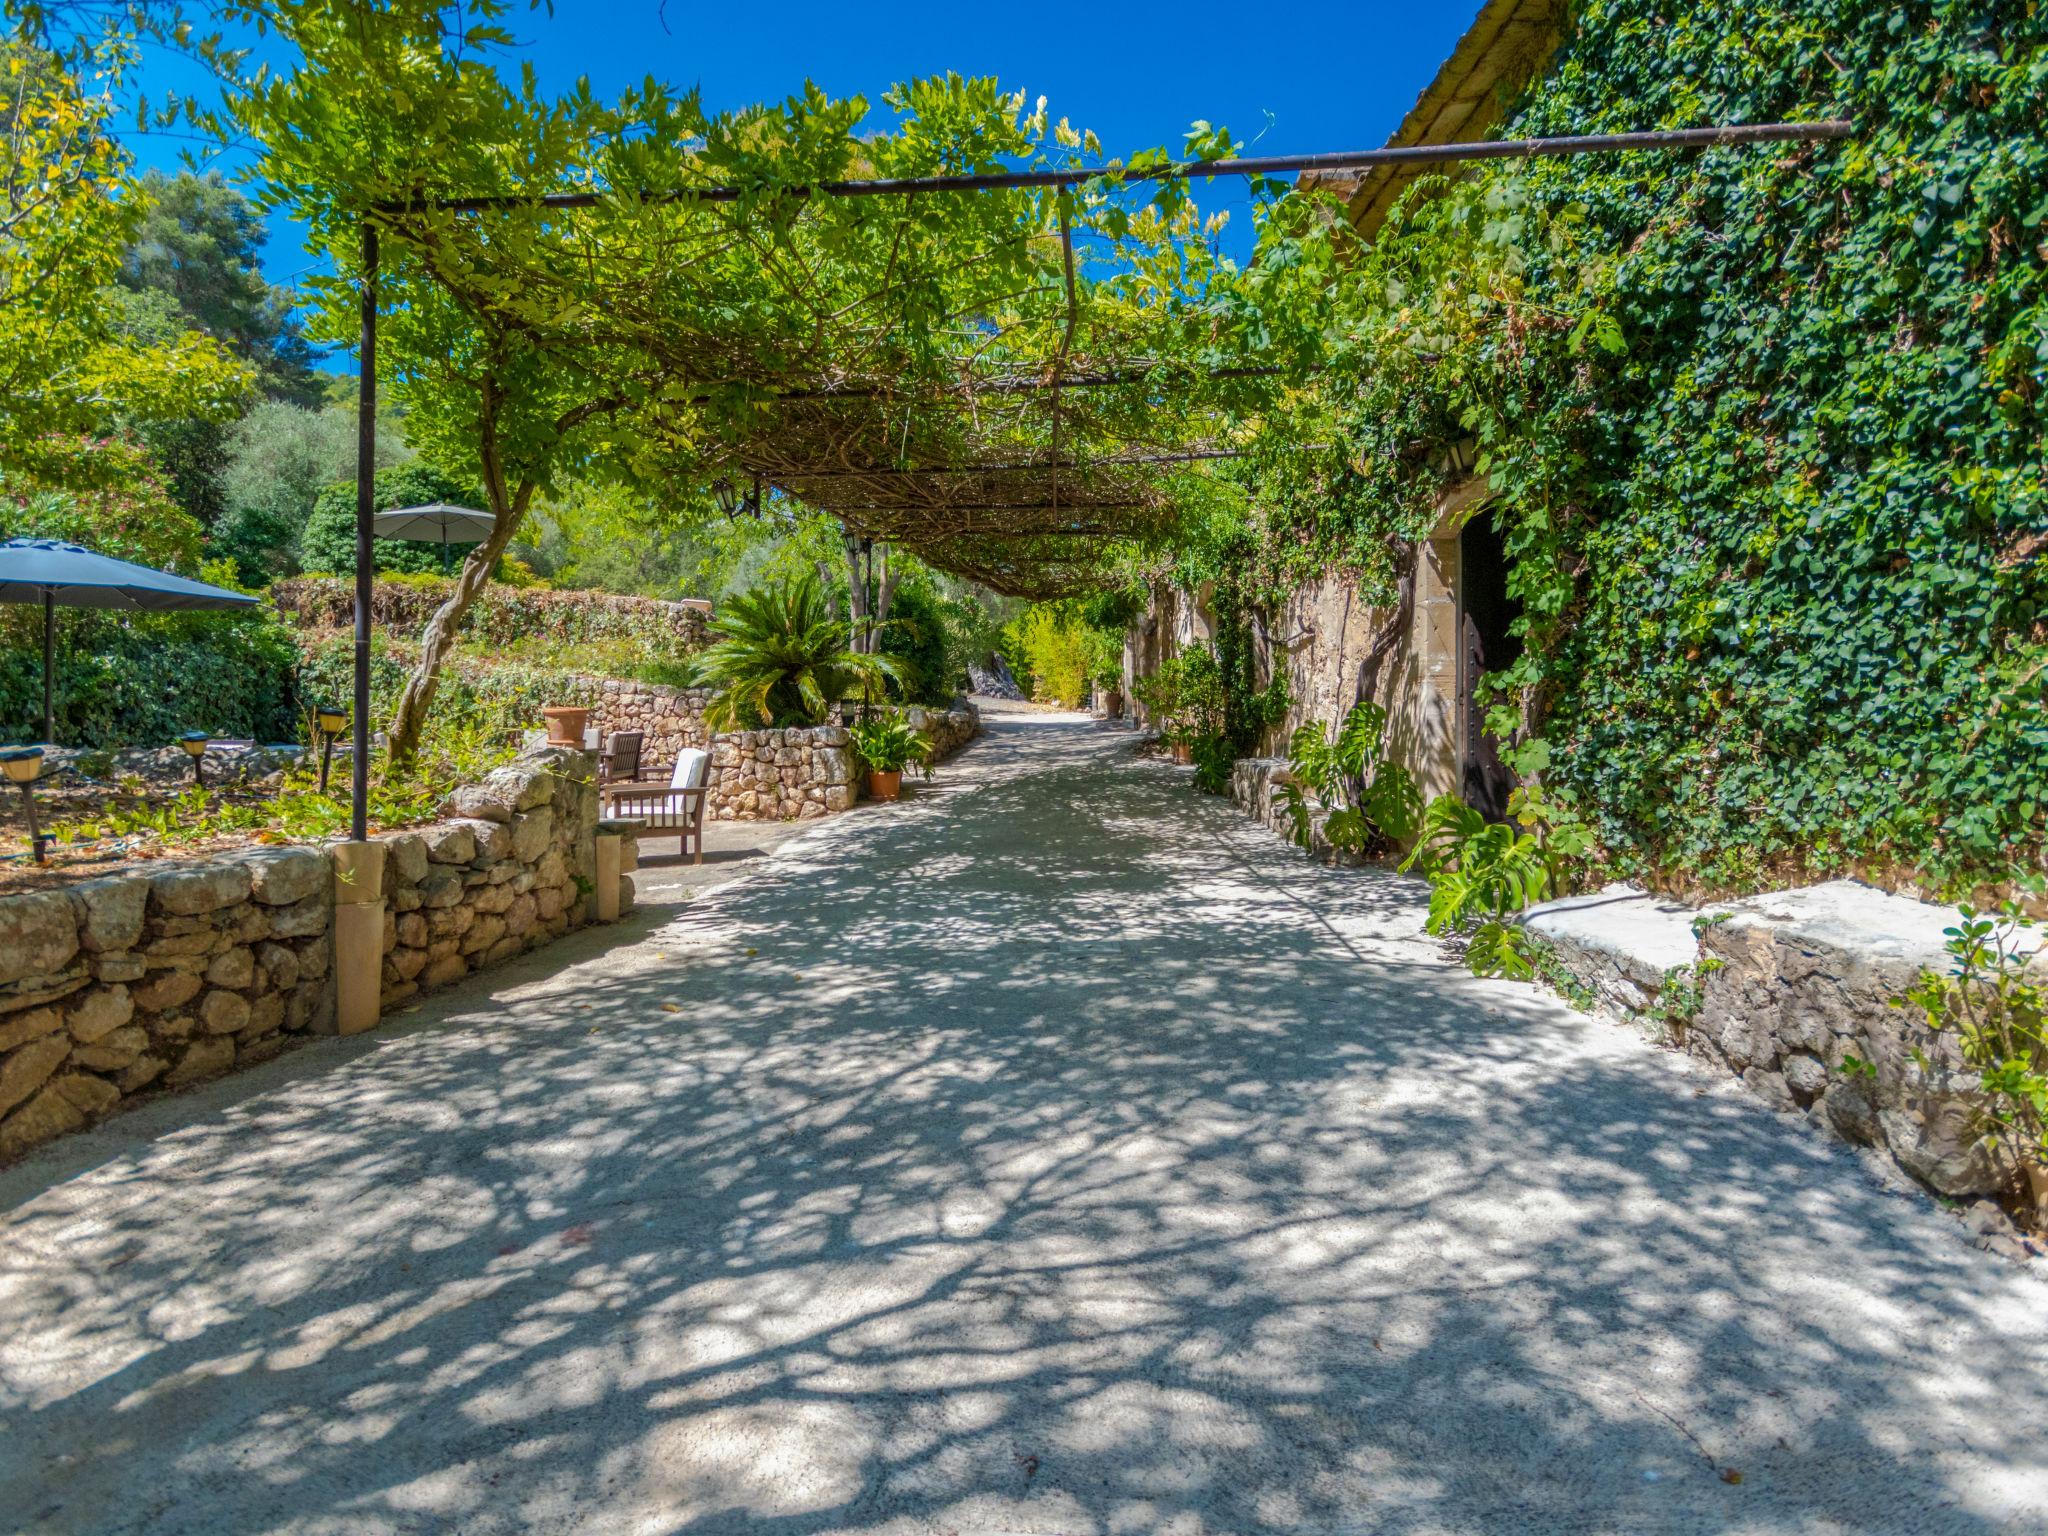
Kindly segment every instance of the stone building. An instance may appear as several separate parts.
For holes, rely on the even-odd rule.
[[[1408,600],[1393,608],[1366,607],[1350,583],[1334,573],[1298,588],[1257,641],[1263,675],[1285,675],[1292,707],[1267,748],[1278,752],[1294,728],[1310,719],[1332,724],[1363,698],[1386,709],[1389,754],[1413,773],[1425,799],[1450,791],[1497,811],[1509,787],[1475,698],[1480,676],[1513,662],[1517,651],[1502,542],[1487,508],[1488,488],[1467,450],[1454,450],[1435,466],[1442,480],[1436,525],[1414,553]],[[1561,0],[1489,0],[1388,143],[1392,146],[1469,141],[1485,137],[1523,87],[1545,67],[1562,37],[1566,9]],[[1215,626],[1207,592],[1161,588],[1125,645],[1125,690],[1192,643],[1213,639]],[[1344,195],[1355,227],[1368,239],[1416,176],[1439,168],[1385,164],[1358,174],[1326,174],[1311,181]]]

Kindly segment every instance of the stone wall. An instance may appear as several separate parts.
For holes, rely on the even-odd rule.
[[[388,835],[383,887],[386,899],[382,1000],[385,1007],[556,938],[587,920],[595,881],[598,798],[589,757],[570,748],[537,751],[450,796],[442,808],[456,819]],[[630,882],[622,883],[622,911],[631,906]]]
[[[180,1088],[270,1058],[300,1036],[335,1032],[335,857],[324,847],[243,849],[208,859],[140,865],[134,872],[0,898],[0,1161],[96,1119],[142,1091]],[[455,819],[386,835],[383,1002],[386,1006],[548,941],[594,916],[597,814],[593,767],[585,754],[560,749],[531,755],[452,795],[444,810]],[[622,868],[633,867],[629,828],[623,833]],[[631,885],[621,877],[621,911],[631,905]]]
[[[844,726],[836,723],[816,727],[713,733],[705,726],[704,711],[711,691],[605,679],[591,724],[597,731],[636,730],[643,732],[642,763],[666,767],[687,747],[710,750],[708,820],[771,820],[810,819],[849,808],[859,797],[858,777]],[[979,715],[971,703],[961,700],[944,712],[913,706],[902,711],[907,723],[931,737],[936,760],[948,757],[979,733]]]
[[[1653,1025],[1670,1044],[1735,1076],[1763,1100],[1851,1143],[1883,1151],[1912,1177],[1944,1195],[1964,1197],[1995,1192],[2006,1179],[1978,1139],[1976,1073],[1964,1070],[1954,1037],[1931,1032],[1916,1010],[1893,1006],[1925,968],[1947,973],[1944,929],[1956,921],[1952,911],[1846,880],[1696,909],[1625,886],[1533,907],[1523,920],[1604,1013]],[[1850,1057],[1874,1070],[1850,1069]]]

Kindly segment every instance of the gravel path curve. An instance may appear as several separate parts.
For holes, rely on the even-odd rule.
[[[2048,1532],[2048,1280],[1970,1249],[1957,1222],[1871,1182],[1853,1157],[1673,1055],[1521,986],[1473,981],[1436,957],[1412,882],[1317,867],[1099,726],[1044,716],[1007,716],[912,803],[837,818],[781,846],[749,877],[458,988],[375,1035],[313,1045],[243,1076],[135,1111],[0,1176],[0,1529],[40,1533],[506,1533],[1264,1536],[1268,1534]]]

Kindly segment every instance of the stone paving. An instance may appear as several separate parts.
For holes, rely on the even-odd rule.
[[[905,803],[827,819],[746,862],[741,879],[688,890],[431,999],[386,1032],[316,1044],[218,1084],[136,1109],[0,1174],[0,1527],[32,1533],[999,1533],[1963,1533],[2048,1531],[2048,1281],[1970,1248],[1957,1222],[1870,1182],[1850,1155],[1688,1060],[1522,986],[1469,979],[1421,936],[1419,887],[1387,874],[1321,867],[1086,720],[1012,714]]]

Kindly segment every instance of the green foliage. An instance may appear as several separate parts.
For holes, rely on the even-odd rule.
[[[1090,628],[1063,604],[1033,604],[1009,629],[1023,661],[1022,675],[1030,676],[1032,697],[1071,709],[1079,706],[1086,696],[1093,667]]]
[[[1381,756],[1385,712],[1371,702],[1360,702],[1350,710],[1333,740],[1318,724],[1303,724],[1290,741],[1290,780],[1281,786],[1293,840],[1304,849],[1314,847],[1317,810],[1326,813],[1321,830],[1332,846],[1358,855],[1399,845],[1415,836],[1422,817],[1421,795],[1407,769]]]
[[[1558,59],[1501,130],[1510,137],[1682,122],[1847,117],[1858,135],[1845,145],[1538,161],[1426,186],[1353,261],[1305,209],[1276,205],[1263,219],[1261,251],[1231,303],[1258,320],[1319,383],[1271,417],[1250,463],[1261,571],[1355,570],[1369,599],[1391,594],[1390,542],[1426,532],[1437,484],[1434,450],[1475,438],[1508,546],[1526,648],[1500,695],[1544,710],[1558,779],[1590,808],[1617,867],[1732,885],[1888,864],[1993,880],[2041,842],[2048,766],[2048,441],[2048,139],[2048,38],[2036,8],[1959,0],[1747,0],[1737,7],[1587,0]]]
[[[234,559],[245,580],[257,582],[291,574],[301,568],[300,543],[323,489],[353,479],[357,449],[356,412],[334,404],[317,410],[273,400],[259,402],[226,432],[224,461],[219,472],[220,496],[225,510],[210,530],[209,547],[217,554]],[[403,460],[406,448],[394,424],[379,420],[377,463],[381,470]],[[349,556],[345,570],[353,570],[352,522],[348,530]]]
[[[931,743],[926,736],[914,730],[901,718],[892,714],[878,714],[857,722],[848,728],[853,748],[868,769],[879,772],[901,772],[907,765],[919,768],[927,779],[932,778]]]
[[[902,669],[901,697],[907,702],[939,707],[951,702],[959,675],[952,662],[955,646],[948,629],[948,605],[929,581],[903,584],[894,595],[889,614],[877,637],[879,651],[894,658]]]
[[[1933,1031],[1953,1034],[1968,1065],[1977,1071],[1987,1105],[1983,1136],[2010,1168],[2029,1168],[2048,1175],[2048,988],[2026,962],[2033,946],[2021,939],[2034,925],[2010,899],[1993,915],[1962,904],[1957,925],[1944,930],[1952,964],[1946,977],[1926,969],[1898,1005],[1918,1008]]]
[[[352,574],[355,568],[356,487],[353,479],[328,485],[319,492],[300,540],[300,562],[309,573]],[[412,463],[378,470],[374,480],[375,506],[378,511],[440,502],[480,509],[480,494],[477,488],[424,464]],[[373,539],[375,568],[381,572],[432,574],[442,571],[441,546],[422,542]],[[450,545],[450,559],[459,564],[476,545],[459,543]]]
[[[260,271],[260,252],[268,233],[254,202],[214,171],[204,175],[148,171],[134,189],[144,205],[120,264],[117,282],[134,295],[166,295],[186,325],[221,342],[255,368],[260,389],[271,398],[311,407],[319,402],[323,387],[313,368],[315,353],[303,336],[293,291],[266,282]]]
[[[1591,829],[1575,815],[1569,802],[1538,785],[1526,784],[1511,792],[1506,822],[1492,822],[1454,795],[1437,796],[1423,815],[1419,838],[1400,870],[1422,869],[1432,888],[1426,931],[1439,934],[1470,933],[1467,957],[1476,974],[1503,974],[1526,980],[1533,971],[1525,933],[1506,919],[1530,905],[1566,893],[1593,850]],[[1527,772],[1542,758],[1540,743],[1525,745],[1516,771]]]
[[[896,658],[885,654],[858,654],[849,649],[848,627],[831,615],[815,579],[804,575],[734,597],[712,622],[713,643],[695,659],[694,677],[715,692],[706,706],[705,719],[715,730],[821,724],[832,703],[848,699],[879,703],[888,682],[901,682],[905,672]]]
[[[38,31],[10,5],[0,48],[0,345],[0,471],[30,470],[49,480],[54,474],[42,451],[52,436],[96,435],[145,423],[188,419],[222,421],[237,412],[250,382],[250,373],[214,340],[182,328],[167,336],[139,334],[122,323],[123,310],[104,299],[147,204],[131,172],[131,158],[114,137],[113,99],[137,61],[135,43],[118,35],[59,54],[25,39]]]

